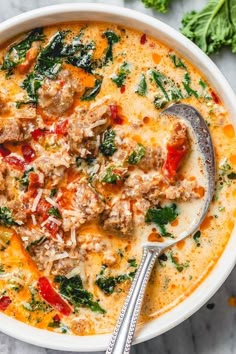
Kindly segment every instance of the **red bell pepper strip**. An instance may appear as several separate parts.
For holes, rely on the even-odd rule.
[[[21,160],[15,156],[6,156],[4,159],[4,161],[10,165],[14,168],[22,172],[24,171],[25,167],[25,162],[22,160]]]
[[[10,297],[6,296],[2,296],[0,299],[0,310],[5,311],[9,305],[10,305],[11,301]]]
[[[3,157],[5,157],[11,154],[11,151],[8,149],[2,144],[0,144],[0,155]]]
[[[62,314],[66,316],[69,316],[73,311],[72,307],[58,294],[52,286],[48,279],[45,277],[40,277],[38,281],[38,282],[37,286],[40,294],[43,299],[56,310],[60,312]]]
[[[168,143],[167,148],[167,157],[163,167],[164,173],[168,178],[172,178],[176,175],[177,171],[181,164],[182,160],[186,154],[188,149],[186,144],[187,143],[183,142],[181,144],[169,145]]]
[[[26,162],[29,163],[33,161],[35,159],[36,155],[35,150],[28,144],[26,144],[21,147],[21,148],[23,156]]]

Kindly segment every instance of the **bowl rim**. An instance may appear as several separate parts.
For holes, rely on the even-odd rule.
[[[168,45],[172,44],[175,49],[190,60],[207,78],[217,90],[220,95],[229,114],[236,128],[236,98],[234,92],[225,78],[218,68],[207,55],[200,50],[197,46],[177,31],[168,25],[152,17],[130,9],[112,5],[92,3],[65,3],[36,9],[16,16],[5,21],[0,24],[0,43],[31,28],[36,27],[35,24],[42,26],[45,18],[50,24],[64,22],[59,19],[63,16],[74,14],[90,17],[103,16],[103,22],[109,22],[108,17],[112,18],[117,23],[123,24],[123,21],[134,25],[125,26],[138,29],[142,28],[146,33],[152,32],[156,32],[156,37],[162,34],[161,41]],[[155,337],[173,328],[185,320],[194,313],[208,301],[211,296],[213,296],[226,279],[235,265],[236,261],[236,255],[234,248],[236,245],[236,229],[235,227],[228,242],[218,261],[213,268],[197,288],[191,294],[172,309],[159,317],[149,322],[138,332],[134,344],[139,343]],[[110,334],[87,336],[82,336],[84,337],[63,335],[33,327],[0,313],[0,330],[6,334],[28,343],[43,347],[67,351],[80,351],[93,352],[101,350],[105,350],[109,342]]]

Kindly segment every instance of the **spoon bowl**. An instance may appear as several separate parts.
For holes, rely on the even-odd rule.
[[[210,133],[207,125],[204,119],[198,111],[190,105],[182,104],[173,104],[161,113],[162,116],[173,117],[185,121],[192,130],[195,140],[201,154],[206,180],[206,189],[202,206],[200,211],[188,227],[188,228],[175,238],[162,242],[146,242],[143,246],[143,255],[138,269],[122,309],[109,344],[106,354],[128,354],[130,351],[137,321],[141,309],[146,287],[154,265],[158,257],[168,248],[174,245],[180,241],[193,234],[197,230],[204,219],[209,208],[214,194],[216,169],[215,164],[214,149]]]

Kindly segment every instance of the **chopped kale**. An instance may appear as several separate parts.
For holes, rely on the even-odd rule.
[[[177,218],[178,214],[177,208],[176,204],[171,204],[173,205],[163,207],[159,206],[154,208],[149,208],[145,216],[145,222],[149,223],[152,222],[156,224],[159,228],[161,235],[165,237],[174,237],[169,233],[167,232],[165,226],[173,221]]]
[[[105,156],[112,156],[115,152],[117,149],[115,145],[115,135],[116,137],[115,131],[111,129],[107,129],[104,133],[102,142],[99,149],[101,153]]]
[[[105,65],[108,64],[109,61],[113,61],[113,45],[119,42],[120,40],[120,36],[119,36],[114,32],[112,30],[108,30],[104,32],[104,36],[106,37],[108,43],[108,47],[107,47],[105,55],[104,62]]]
[[[125,61],[120,67],[117,75],[113,75],[111,78],[111,79],[117,86],[119,88],[123,86],[128,75],[130,73],[129,64],[128,65]]]
[[[102,266],[102,269],[98,276],[97,274],[95,285],[96,284],[106,295],[111,295],[114,291],[117,285],[128,280],[132,280],[134,278],[136,271],[131,272],[127,274],[119,275],[115,277],[113,276],[105,276],[105,271],[107,267],[108,266]]]
[[[199,94],[195,90],[191,88],[191,78],[188,72],[186,72],[184,76],[183,83],[183,85],[187,94],[188,97],[195,96],[197,98],[199,98]]]
[[[199,229],[193,236],[193,240],[194,240],[198,248],[200,245],[200,244],[199,240],[201,235],[201,231]]]
[[[106,174],[104,176],[102,180],[102,182],[112,184],[116,184],[116,182],[123,179],[122,174],[114,173],[120,171],[115,167],[108,167],[106,170]]]
[[[93,69],[93,68],[95,64],[93,60],[93,52],[96,47],[95,48],[95,44],[92,40],[91,42],[87,44],[83,44],[81,43],[79,47],[79,55],[77,55],[69,56],[67,60],[68,63],[72,64],[72,65],[82,69],[86,72],[88,73],[92,73]]]
[[[29,302],[25,302],[23,305],[23,308],[28,311],[31,312],[33,312],[38,311],[47,313],[52,311],[52,307],[50,305],[43,301],[41,299],[38,295],[38,291],[34,288],[32,286],[30,290],[31,292],[31,298]]]
[[[137,89],[135,90],[135,94],[136,93],[141,96],[146,96],[147,92],[147,84],[146,79],[144,74],[142,74],[141,77],[140,81],[139,81]]]
[[[153,101],[155,108],[160,109],[165,107],[168,101],[163,97],[157,95],[157,96],[154,97],[154,103]]]
[[[42,236],[42,237],[30,243],[26,248],[26,250],[30,253],[32,247],[43,244],[47,239],[47,237],[46,236]]]
[[[52,207],[48,210],[48,214],[55,217],[59,219],[62,219],[62,217],[58,208]]]
[[[8,51],[4,57],[3,63],[1,67],[1,70],[6,70],[8,75],[12,74],[13,68],[25,61],[27,52],[31,47],[33,42],[38,41],[44,41],[45,37],[43,33],[43,29],[41,28],[37,28],[33,30],[32,30],[22,41],[10,47],[9,51]]]
[[[95,83],[93,88],[89,87],[85,88],[85,90],[82,97],[81,98],[82,101],[87,101],[94,100],[95,98],[99,93],[100,92],[103,79],[104,78],[100,78],[102,77],[95,79]]]
[[[53,188],[50,192],[50,198],[54,197],[56,195],[58,191],[55,187],[54,190]]]
[[[130,267],[135,267],[135,269],[138,265],[137,262],[135,258],[131,258],[133,259],[128,259],[128,264],[129,262]]]
[[[175,67],[180,68],[187,69],[186,65],[185,65],[181,59],[182,58],[177,57],[174,53],[173,55],[170,55],[172,61],[175,66]]]
[[[34,170],[34,168],[30,168],[30,169],[25,171],[23,175],[20,179],[18,179],[20,187],[22,187],[22,188],[27,190],[29,185],[29,176],[30,172],[33,172]]]
[[[175,256],[174,257],[172,252],[171,251],[170,254],[170,258],[172,262],[176,268],[178,272],[182,272],[185,268],[189,267],[189,263],[187,261],[186,263],[182,263],[182,264],[178,262],[177,258]]]
[[[201,79],[199,80],[199,84],[202,88],[204,90],[207,88],[207,84]]]
[[[28,103],[36,104],[38,99],[38,91],[39,89],[42,85],[44,77],[41,75],[34,72],[30,72],[32,73],[28,74],[24,81],[22,83],[22,88],[25,89],[30,99],[31,100],[23,101],[18,101],[17,104],[17,108],[21,108],[19,107],[23,104],[30,104]]]
[[[6,207],[0,207],[0,224],[4,226],[15,226],[19,225],[14,221],[12,214],[12,212]]]
[[[128,163],[132,165],[138,164],[142,159],[145,155],[146,150],[144,146],[143,145],[139,143],[137,149],[132,152],[129,156],[128,159]]]
[[[81,279],[79,275],[69,278],[69,279],[62,275],[58,275],[54,278],[55,283],[59,283],[59,290],[66,300],[68,300],[75,308],[76,309],[80,307],[86,307],[90,309],[94,312],[98,312],[102,314],[106,313],[106,311],[100,306],[98,301],[93,301],[93,297],[92,293],[89,292],[83,288],[82,280]]]

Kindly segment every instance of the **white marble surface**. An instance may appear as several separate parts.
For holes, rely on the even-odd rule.
[[[230,308],[227,304],[228,297],[236,294],[236,268],[231,274],[228,279],[215,296],[208,302],[215,304],[214,310],[210,310],[205,306],[194,315],[179,326],[163,335],[142,344],[133,347],[132,354],[220,354],[236,354],[236,308]],[[93,2],[106,3],[129,7],[156,17],[178,29],[180,26],[181,17],[184,12],[194,9],[200,9],[206,2],[206,0],[175,0],[169,13],[165,15],[160,15],[148,9],[145,9],[139,0],[94,0]],[[88,0],[81,1],[65,0],[0,0],[0,22],[15,15],[36,8],[46,6],[51,4],[79,2],[92,2]],[[63,352],[36,347],[19,341],[0,333],[0,354],[62,354]],[[236,92],[236,55],[231,54],[228,50],[223,50],[220,54],[212,57],[228,79]]]

